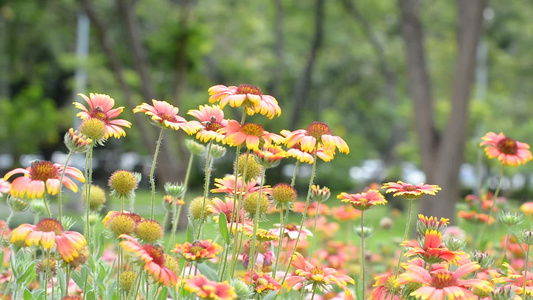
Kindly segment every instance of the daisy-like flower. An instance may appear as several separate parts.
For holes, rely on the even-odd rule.
[[[349,261],[355,256],[356,252],[355,247],[349,246],[343,242],[329,240],[325,246],[317,251],[315,255],[319,260],[327,262],[327,266],[333,268],[337,270],[346,269]]]
[[[40,246],[46,249],[51,249],[55,246],[57,246],[57,250],[65,262],[70,263],[79,256],[81,251],[87,244],[84,236],[77,232],[73,231],[65,231],[59,221],[51,218],[45,218],[35,225],[27,224],[22,224],[16,228],[11,233],[11,243],[21,246]]]
[[[419,266],[410,264],[405,265],[406,272],[400,275],[395,282],[395,287],[399,287],[411,283],[418,283],[423,285],[408,295],[418,299],[422,299],[443,300],[447,299],[464,300],[473,300],[478,299],[470,289],[471,287],[485,292],[491,292],[493,289],[492,285],[487,281],[479,279],[460,279],[465,275],[470,274],[479,269],[479,265],[473,261],[460,266],[453,272],[445,268],[432,271],[431,272]]]
[[[11,184],[7,181],[3,179],[0,179],[0,197],[4,196],[2,195],[9,192],[10,190]]]
[[[520,210],[524,215],[529,216],[533,216],[533,202],[525,202],[520,206]]]
[[[346,142],[340,137],[332,135],[331,130],[328,125],[322,122],[312,122],[305,130],[301,129],[289,133],[285,132],[285,145],[290,148],[299,143],[301,151],[302,150],[313,154],[316,148],[320,149],[322,145],[323,152],[329,155],[334,155],[337,147],[341,153],[349,154],[349,148]]]
[[[509,264],[505,262],[501,266],[507,269],[507,276],[502,276],[498,278],[494,278],[493,281],[498,284],[499,283],[504,283],[509,284],[514,290],[517,294],[522,295],[524,291],[524,280],[526,284],[525,287],[525,294],[533,297],[533,272],[524,272],[526,271],[519,272]]]
[[[395,280],[394,274],[389,273],[385,273],[374,277],[375,281],[374,288],[371,293],[370,299],[379,300],[387,300],[391,299],[391,293],[395,295],[392,298],[394,300],[401,300],[394,292],[395,291],[394,284],[394,278]]]
[[[121,248],[127,252],[135,254],[138,258],[137,261],[144,266],[144,270],[148,272],[153,277],[155,281],[166,286],[175,286],[177,282],[177,275],[165,265],[166,259],[163,251],[159,248],[153,245],[149,244],[140,245],[136,239],[126,234],[123,234],[118,237],[124,239],[119,243]]]
[[[458,217],[474,223],[486,223],[489,225],[493,224],[495,220],[494,217],[488,215],[484,213],[479,213],[475,211],[466,211],[460,210],[458,213]]]
[[[77,102],[73,103],[75,107],[81,110],[83,110],[76,115],[83,120],[94,118],[102,121],[105,126],[105,134],[104,138],[106,139],[112,136],[119,139],[122,136],[126,136],[126,133],[122,127],[131,128],[131,122],[121,119],[112,120],[120,115],[124,108],[125,107],[120,107],[113,109],[115,102],[115,100],[109,96],[104,94],[90,93],[89,97],[83,94],[77,94],[80,96],[87,102],[88,108],[82,104]]]
[[[352,221],[357,219],[361,217],[361,211],[356,209],[351,205],[343,205],[341,206],[333,207],[332,210],[332,214],[335,219],[342,222],[343,221]]]
[[[225,193],[231,196],[235,195],[235,175],[229,175],[222,178],[216,178],[214,184],[216,188],[211,190],[212,193]],[[239,176],[237,180],[237,193],[244,195],[255,192],[260,190],[260,187],[255,179],[251,178],[249,182],[243,182],[242,178]],[[270,194],[271,190],[270,186],[264,184],[262,191],[263,194]]]
[[[223,250],[221,246],[215,243],[212,243],[212,240],[198,240],[191,243],[187,242],[183,244],[176,244],[175,248],[171,251],[178,253],[184,257],[188,261],[192,261],[201,262],[205,260],[211,259],[217,256],[219,252]]]
[[[418,241],[412,240],[405,241],[402,245],[411,248],[404,255],[408,257],[417,255],[426,262],[431,264],[446,261],[450,263],[456,263],[461,258],[465,256],[464,252],[456,251],[449,251],[442,243],[442,233],[436,230],[430,230],[428,229],[422,237]]]
[[[200,105],[199,110],[189,110],[188,114],[193,116],[197,118],[203,127],[198,131],[195,138],[205,143],[214,140],[218,142],[222,142],[225,136],[218,130],[227,126],[228,122],[224,117],[224,113],[221,108],[217,105],[210,106],[206,105]]]
[[[318,205],[321,206],[317,209],[319,209],[318,214],[322,216],[329,216],[331,213],[330,208],[326,205],[324,205],[319,202],[313,202],[308,205],[307,214],[308,216],[313,217],[316,215],[316,210]],[[305,208],[305,202],[300,201],[296,201],[295,203],[294,201],[293,211],[297,213],[303,213]]]
[[[227,126],[220,129],[221,133],[225,134],[227,144],[231,146],[245,145],[248,149],[253,150],[259,149],[262,143],[272,143],[278,144],[283,142],[284,138],[279,135],[265,131],[261,125],[253,123],[246,123],[242,125],[238,122],[234,120],[229,120]]]
[[[210,213],[214,214],[213,219],[218,223],[220,219],[220,214],[225,214],[226,218],[227,224],[228,229],[235,230],[243,230],[250,231],[253,225],[252,221],[245,216],[242,210],[238,213],[234,213],[234,209],[238,209],[238,204],[237,206],[234,198],[226,197],[224,201],[218,198],[213,198],[211,204],[207,205],[207,209]],[[231,221],[231,216],[235,217],[233,223]]]
[[[419,219],[417,223],[417,228],[418,232],[421,236],[425,234],[427,230],[435,230],[441,232],[446,228],[449,223],[449,219],[445,218],[436,219],[438,218],[432,216],[430,217],[425,216],[419,213],[418,217]]]
[[[4,180],[7,180],[15,174],[23,174],[24,176],[16,178],[11,185],[10,190],[10,194],[18,198],[22,198],[25,196],[32,199],[35,198],[41,198],[46,191],[48,194],[55,195],[59,192],[61,173],[65,167],[60,164],[55,164],[49,161],[34,161],[30,166],[25,169],[21,168],[17,168],[4,175]],[[74,167],[66,167],[65,171],[65,175],[69,175],[63,177],[63,184],[68,188],[74,192],[78,192],[78,188],[76,184],[69,176],[81,182],[86,182],[82,172],[78,169]]]
[[[418,184],[416,185],[411,184],[400,181],[396,182],[391,182],[385,183],[381,188],[386,189],[386,193],[393,193],[394,197],[400,196],[407,199],[411,200],[420,198],[425,194],[431,195],[435,195],[435,194],[442,189],[437,185]]]
[[[377,190],[371,189],[365,192],[354,194],[348,194],[343,192],[336,197],[342,201],[340,202],[348,203],[352,205],[356,209],[363,211],[371,208],[377,205],[385,205],[387,202],[382,194]]]
[[[265,294],[271,291],[276,291],[281,289],[281,285],[273,278],[267,274],[262,272],[258,272],[254,271],[254,275],[252,279],[252,285],[254,289],[256,294]],[[248,284],[250,284],[250,275],[252,270],[250,270],[244,275],[243,280]]]
[[[287,156],[295,158],[300,162],[311,164],[314,162],[314,157],[313,155],[314,151],[306,151],[302,150],[300,143],[296,143],[290,147],[287,151]],[[321,158],[323,161],[327,162],[331,161],[334,157],[334,153],[325,153],[321,144],[317,153],[317,157]],[[286,138],[292,134],[292,132],[288,130],[281,130],[280,134]]]
[[[217,282],[208,280],[205,276],[201,274],[185,280],[184,288],[188,291],[195,294],[200,298],[204,299],[217,300],[227,300],[236,299],[237,295],[234,288],[227,281],[223,282]]]
[[[253,115],[257,113],[264,115],[271,119],[275,116],[281,116],[281,110],[276,99],[269,95],[263,95],[261,90],[255,86],[247,84],[242,84],[237,87],[233,86],[216,85],[208,89],[210,95],[209,102],[212,103],[219,102],[221,108],[224,108],[228,104],[232,107],[239,107],[244,106],[248,115]]]
[[[354,280],[349,276],[343,274],[339,274],[334,268],[321,268],[306,261],[300,253],[295,253],[292,264],[296,269],[293,275],[286,279],[285,283],[289,290],[293,288],[295,289],[299,289],[308,285],[314,285],[320,289],[330,289],[333,283],[342,288],[345,292],[349,292],[347,285],[349,283],[354,284]]]
[[[533,157],[529,149],[531,147],[526,143],[520,142],[506,136],[502,133],[497,134],[493,132],[489,132],[482,138],[483,142],[480,143],[480,146],[485,146],[485,153],[489,159],[496,158],[504,165],[511,166],[516,166],[524,164],[533,159]]]
[[[266,168],[271,168],[277,166],[283,158],[287,157],[287,153],[279,146],[270,144],[265,146],[261,149],[255,149],[254,152],[256,160],[260,165]]]
[[[203,127],[198,121],[188,121],[182,117],[178,116],[179,109],[165,101],[160,101],[152,99],[153,106],[146,103],[136,106],[133,110],[134,113],[142,112],[151,118],[151,122],[155,125],[167,129],[177,130],[181,129],[190,135],[195,133]]]
[[[289,239],[293,240],[297,238],[300,231],[300,226],[293,224],[287,224],[284,228],[283,233],[284,237],[288,237]],[[305,227],[301,229],[300,239],[306,239],[308,235],[309,236],[313,236],[313,233]],[[277,228],[272,229],[269,231],[277,236],[279,236],[281,232],[281,224],[278,223],[273,225],[277,227]]]

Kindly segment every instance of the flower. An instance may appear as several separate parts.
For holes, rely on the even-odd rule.
[[[322,146],[325,154],[333,156],[337,147],[341,153],[349,154],[349,148],[346,142],[341,138],[337,136],[333,136],[328,125],[322,122],[313,122],[304,130],[297,130],[289,133],[285,132],[285,145],[290,148],[298,143],[300,143],[301,150],[311,153]]]
[[[283,236],[293,240],[297,238],[300,231],[300,226],[293,224],[287,224],[283,229]],[[309,236],[313,236],[313,233],[309,230],[307,228],[303,227],[300,234],[300,239],[306,239],[308,235]],[[281,234],[281,224],[277,223],[273,225],[277,227],[278,228],[271,229],[270,232],[278,236]]]
[[[276,99],[269,95],[263,95],[261,90],[255,86],[247,84],[242,84],[237,87],[233,86],[216,85],[211,87],[208,91],[210,95],[209,102],[212,103],[219,102],[221,108],[224,108],[227,103],[232,107],[239,107],[244,105],[248,115],[253,115],[257,113],[267,116],[267,118],[271,119],[275,116],[281,116],[281,110]]]
[[[75,107],[81,110],[83,110],[76,115],[77,116],[84,120],[93,118],[101,120],[105,126],[105,134],[104,138],[106,139],[112,136],[119,139],[122,136],[126,136],[126,133],[121,126],[129,128],[131,127],[131,122],[121,119],[111,120],[114,118],[118,117],[123,110],[124,107],[120,107],[113,109],[115,102],[115,100],[109,96],[104,94],[90,93],[89,97],[83,94],[79,94],[87,103],[90,108],[86,108],[83,104],[76,102],[73,103]]]
[[[238,209],[238,205],[235,205],[235,199],[226,197],[224,201],[218,198],[213,198],[212,203],[207,206],[207,210],[211,213],[218,215],[213,217],[213,218],[218,224],[221,214],[225,214],[228,229],[238,229],[242,228],[244,222],[244,229],[252,229],[252,223],[249,219],[244,216],[244,213],[241,209],[239,213],[234,213],[234,210]],[[232,215],[234,219],[232,224]]]
[[[252,279],[252,284],[256,293],[259,294],[264,293],[262,292],[268,293],[268,291],[275,291],[281,289],[281,285],[273,278],[267,274],[262,272],[257,273],[254,269],[254,275]],[[244,281],[248,284],[250,284],[250,275],[252,270],[249,270],[244,276]]]
[[[71,152],[76,153],[83,153],[87,151],[92,144],[92,139],[89,138],[82,133],[72,128],[70,128],[68,132],[65,134],[64,138],[64,142],[67,147]]]
[[[119,244],[126,252],[133,253],[138,257],[137,261],[141,264],[144,264],[144,268],[148,273],[152,275],[156,282],[160,283],[166,286],[170,285],[175,286],[177,282],[177,275],[164,265],[166,260],[163,251],[154,245],[148,244],[140,245],[136,239],[126,234],[123,234],[118,237],[124,239]]]
[[[63,177],[63,184],[68,188],[74,192],[78,191],[77,185],[74,182],[69,176],[81,182],[85,182],[85,178],[80,170],[74,167],[66,167],[60,164],[55,164],[49,161],[33,161],[31,165],[25,169],[21,168],[17,168],[4,175],[4,180],[8,180],[12,175],[21,173],[25,176],[16,178],[11,185],[10,192],[14,197],[23,198],[25,195],[29,198],[41,198],[46,191],[48,193],[55,196],[59,191],[61,173],[65,168],[65,175],[69,175]]]
[[[418,239],[420,241],[411,240],[405,241],[402,245],[412,249],[408,250],[404,255],[408,257],[417,255],[426,262],[432,264],[444,261],[451,263],[457,263],[459,259],[465,256],[463,252],[457,251],[451,251],[442,245],[442,233],[436,230],[427,229],[424,235]]]
[[[205,276],[200,274],[193,277],[185,280],[184,289],[195,294],[199,297],[204,299],[219,300],[227,300],[236,299],[237,297],[235,290],[227,281],[223,282],[217,282],[208,280]]]
[[[108,185],[111,189],[113,194],[117,195],[120,198],[128,198],[134,195],[134,192],[138,187],[139,176],[131,171],[123,170],[118,170],[113,172],[108,180]]]
[[[160,223],[155,220],[149,219],[145,219],[136,224],[135,233],[137,237],[149,243],[153,243],[160,239],[164,237],[164,230]]]
[[[393,300],[401,300],[398,296],[393,293],[395,292],[394,283],[395,278],[393,274],[389,273],[385,273],[374,277],[375,281],[374,288],[371,293],[370,299],[379,300],[386,300],[391,299],[391,293],[394,294]]]
[[[332,214],[335,220],[340,221],[352,221],[357,219],[361,217],[361,211],[356,209],[351,205],[344,205],[340,206],[337,206],[332,208]]]
[[[396,287],[411,283],[419,283],[423,285],[408,295],[418,299],[422,299],[443,300],[448,299],[465,300],[478,299],[470,289],[472,287],[486,292],[490,292],[494,289],[489,282],[481,279],[468,279],[462,280],[460,278],[479,269],[479,265],[473,261],[460,266],[453,272],[445,268],[429,271],[419,266],[408,263],[405,267],[406,272],[400,275],[395,282]]]
[[[216,178],[214,184],[216,188],[211,190],[212,193],[226,193],[230,195],[235,195],[235,175],[229,175],[222,178]],[[237,180],[237,193],[243,195],[254,192],[260,190],[260,186],[257,185],[257,180],[253,179],[246,183],[243,182],[240,175]],[[270,194],[271,190],[270,186],[264,184],[262,191],[265,194]]]
[[[201,262],[208,259],[211,259],[217,256],[219,252],[223,250],[221,246],[215,243],[212,243],[212,240],[198,240],[191,243],[187,242],[183,244],[176,244],[174,249],[171,251],[178,253],[184,257],[188,261],[194,261]]]
[[[162,128],[169,129],[177,130],[181,129],[190,135],[195,133],[203,127],[199,122],[195,121],[188,121],[182,117],[178,116],[179,108],[172,105],[165,101],[160,101],[152,99],[153,106],[146,103],[136,106],[133,110],[134,113],[143,112],[148,116],[151,117],[151,122],[155,125]]]
[[[504,165],[511,166],[517,166],[525,163],[533,159],[532,153],[528,150],[531,147],[526,143],[519,142],[511,138],[505,136],[503,133],[497,134],[493,132],[489,132],[482,138],[483,142],[480,143],[480,146],[485,146],[485,152],[488,158],[491,159],[497,157],[500,162]]]
[[[423,235],[425,234],[427,230],[436,230],[442,233],[449,223],[449,219],[445,218],[436,219],[438,218],[432,216],[430,217],[425,216],[419,213],[418,217],[419,219],[417,223],[417,228],[419,235]]]
[[[387,203],[384,197],[378,190],[371,189],[366,192],[359,193],[355,194],[348,194],[343,192],[337,196],[338,199],[342,199],[341,202],[348,203],[352,205],[355,208],[359,210],[366,210],[371,208],[377,205],[383,205]]]
[[[434,185],[420,184],[414,185],[400,181],[396,182],[391,182],[385,183],[381,188],[386,189],[386,193],[394,193],[393,195],[394,197],[401,196],[409,200],[417,199],[421,197],[425,194],[434,195],[442,189],[438,185]]]
[[[305,151],[301,149],[301,143],[298,142],[291,146],[287,151],[287,156],[295,158],[300,162],[303,162],[311,164],[314,162],[314,151]],[[331,161],[334,157],[334,153],[325,153],[322,145],[320,145],[317,153],[317,157],[321,158],[323,161],[327,162]],[[293,132],[286,130],[281,130],[280,134],[285,137],[290,136]]]
[[[269,144],[264,146],[263,149],[254,149],[255,157],[256,161],[261,165],[266,168],[270,168],[278,166],[281,160],[287,156],[287,153],[279,146]]]
[[[520,210],[524,215],[529,216],[533,216],[533,202],[525,202],[520,206]]]
[[[314,201],[320,202],[324,202],[328,200],[331,194],[330,190],[329,188],[324,186],[321,189],[319,185],[312,185],[311,188],[311,199]]]
[[[81,251],[87,243],[85,237],[79,233],[74,231],[64,231],[63,227],[59,221],[49,218],[43,219],[35,225],[27,224],[22,224],[16,228],[11,233],[11,243],[22,246],[40,246],[46,249],[50,249],[56,246],[59,253],[65,262],[70,263],[79,256]]]
[[[195,117],[201,122],[202,128],[198,131],[195,138],[205,143],[214,140],[218,142],[224,141],[224,135],[218,131],[223,127],[227,126],[228,122],[224,117],[224,113],[221,108],[217,105],[210,106],[206,105],[200,105],[199,110],[189,110],[187,114],[191,115]]]
[[[0,197],[2,197],[4,193],[8,193],[10,190],[11,184],[7,181],[3,179],[0,179]]]
[[[0,244],[2,243],[2,239],[6,239],[6,241],[9,237],[11,230],[8,226],[8,225],[5,220],[0,220]],[[3,232],[3,236],[2,234]],[[0,263],[1,265],[1,261]]]
[[[291,264],[296,268],[293,275],[286,279],[285,283],[290,291],[291,288],[299,289],[310,284],[316,286],[321,289],[329,289],[332,283],[333,283],[342,288],[345,292],[349,291],[347,286],[348,282],[354,284],[354,280],[350,277],[343,274],[339,274],[334,268],[321,268],[306,261],[300,253],[295,253]]]
[[[528,272],[525,271],[519,272],[514,268],[505,261],[502,265],[502,267],[507,269],[507,275],[492,280],[496,283],[509,283],[514,290],[517,294],[522,295],[524,290],[524,280],[526,284],[525,291],[525,295],[533,295],[533,273],[528,271]]]
[[[488,215],[484,213],[478,213],[475,211],[466,211],[460,210],[458,213],[458,217],[465,219],[465,220],[477,223],[486,223],[489,225],[493,224],[495,220],[494,217]]]
[[[273,142],[278,144],[284,141],[282,136],[272,133],[265,131],[261,125],[253,123],[246,123],[242,125],[238,122],[234,120],[229,120],[227,126],[220,129],[220,132],[226,135],[226,142],[231,146],[245,145],[248,149],[253,150],[258,150],[262,143],[268,142],[269,143]]]

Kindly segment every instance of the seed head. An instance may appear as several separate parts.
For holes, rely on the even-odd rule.
[[[153,243],[163,237],[164,233],[163,229],[160,223],[154,220],[149,219],[145,219],[140,222],[137,225],[135,232],[138,237],[149,243]]]

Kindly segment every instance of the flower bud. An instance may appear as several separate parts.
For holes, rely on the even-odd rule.
[[[319,188],[321,187],[317,185],[312,185],[311,188],[311,199],[314,201],[323,203],[324,202],[328,200],[331,194],[330,189],[326,187]]]
[[[46,207],[42,199],[32,199],[30,203],[30,210],[35,214],[38,216],[44,214],[46,211]]]
[[[136,273],[132,271],[125,271],[120,274],[119,281],[119,286],[121,290],[125,292],[129,292],[131,289],[133,285],[134,281],[136,277]]]
[[[164,184],[165,193],[175,198],[180,198],[184,195],[187,190],[187,186],[182,183],[178,184],[179,183],[175,183],[173,184],[168,182]]]
[[[91,185],[90,191],[89,204],[90,209],[94,211],[100,211],[103,206],[103,205],[106,201],[106,194],[104,190],[100,187],[96,185]],[[84,187],[82,194],[81,192],[81,196],[82,200],[85,204],[87,203],[86,198],[86,192]]]
[[[482,269],[487,269],[491,268],[494,262],[494,259],[487,253],[482,252],[478,250],[475,250],[472,254],[472,261],[473,261],[478,263]]]
[[[191,139],[187,139],[186,141],[185,139],[185,144],[191,154],[196,155],[202,155],[202,154],[205,150],[205,146]]]
[[[243,210],[251,215],[255,217],[255,215],[257,211],[257,207],[259,204],[259,216],[263,215],[268,211],[269,205],[270,204],[267,196],[263,194],[261,194],[257,191],[258,192],[254,192],[247,194],[243,200]]]
[[[138,223],[135,232],[138,237],[149,243],[153,243],[162,238],[164,234],[163,228],[160,223],[154,220],[146,219]]]
[[[8,203],[10,207],[13,212],[22,212],[28,209],[29,205],[29,203],[19,198],[9,195],[7,199],[7,203]]]
[[[370,227],[363,226],[363,228],[362,228],[359,226],[355,226],[354,229],[355,233],[360,237],[362,237],[364,233],[364,237],[366,238],[372,235],[374,231],[374,229]]]
[[[446,239],[445,244],[447,248],[451,251],[459,251],[463,250],[466,246],[466,241],[452,237]]]
[[[239,156],[238,166],[234,164],[234,169],[236,169],[237,173],[241,176],[245,175],[244,181],[249,183],[251,179],[254,179],[260,176],[262,172],[262,167],[255,159],[253,154],[244,153]]]
[[[517,225],[522,223],[523,221],[523,214],[513,213],[512,213],[508,211],[500,211],[499,217],[501,222],[505,224],[509,227]]]
[[[132,172],[124,170],[120,170],[114,172],[110,177],[108,183],[109,187],[111,188],[113,193],[120,197],[128,198],[134,195],[134,191],[138,186],[139,176]]]
[[[215,159],[222,158],[226,153],[226,148],[222,146],[214,144],[211,147],[211,157]]]
[[[76,131],[72,128],[70,128],[68,132],[65,134],[64,138],[64,142],[70,152],[77,153],[83,153],[87,151],[92,145],[92,139],[89,138],[80,132],[76,130]]]
[[[205,206],[204,203],[204,199],[203,195],[198,197],[194,198],[191,202],[189,206],[189,215],[194,219],[198,219],[196,220],[202,219],[202,210],[204,219],[208,216],[212,214],[212,213],[207,209],[210,204],[212,204],[211,200],[208,198],[205,199]]]

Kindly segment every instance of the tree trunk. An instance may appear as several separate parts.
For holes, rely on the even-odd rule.
[[[467,126],[469,102],[476,64],[476,52],[482,31],[483,17],[483,11],[487,4],[487,0],[457,0],[457,16],[458,48],[453,81],[451,100],[451,111],[441,139],[437,133],[434,122],[430,80],[426,65],[422,29],[418,15],[418,0],[400,0],[400,7],[402,18],[402,31],[405,40],[409,74],[409,88],[413,101],[416,125],[423,166],[429,184],[438,184],[443,190],[433,197],[426,197],[421,203],[419,210],[424,215],[450,218],[453,223],[455,216],[455,205],[460,193],[459,172],[463,159]]]

